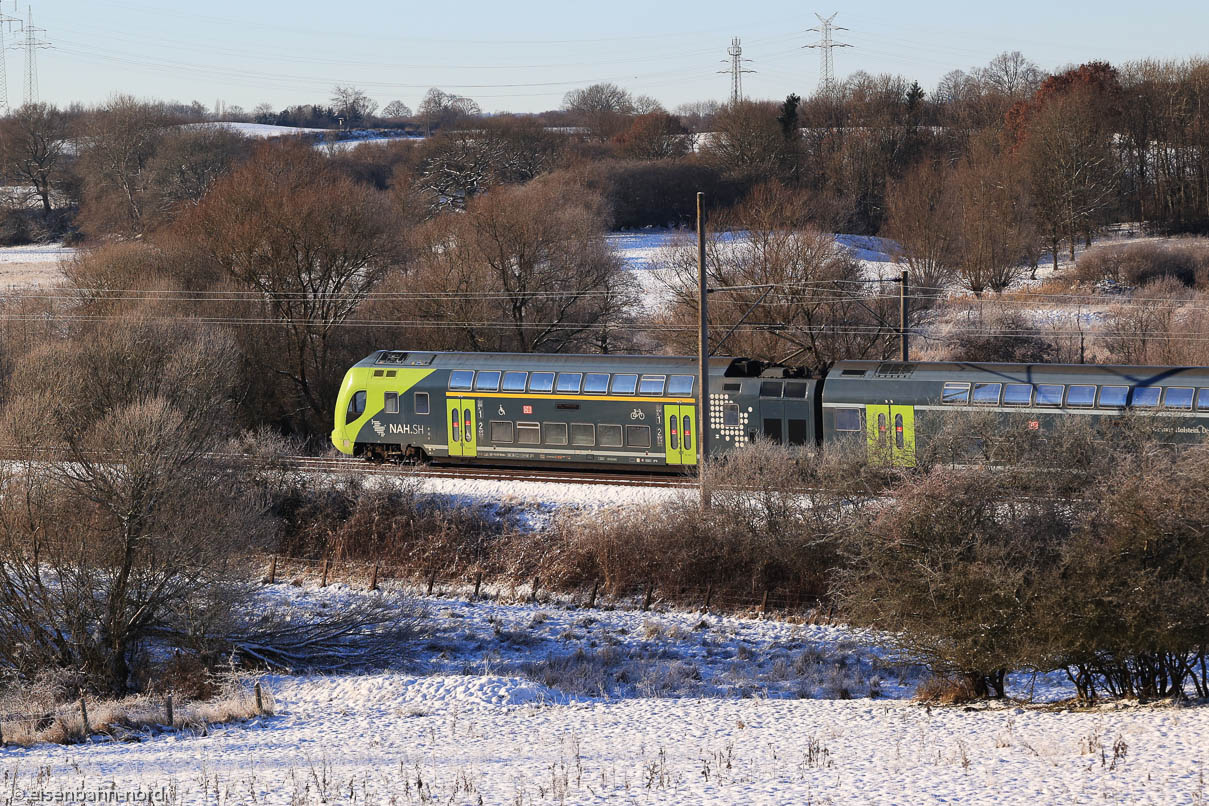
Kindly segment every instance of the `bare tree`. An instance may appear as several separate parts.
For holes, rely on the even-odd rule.
[[[606,139],[615,135],[625,126],[627,119],[635,113],[635,102],[630,93],[616,84],[606,82],[595,84],[568,92],[563,99],[563,106],[579,124],[587,128],[593,136]]]
[[[925,163],[918,166],[899,182],[892,183],[887,193],[887,219],[885,232],[897,245],[895,259],[911,272],[911,283],[916,294],[914,299],[926,302],[940,296],[944,285],[956,275],[958,234],[954,228],[959,215],[950,171],[938,163]]]
[[[363,91],[352,86],[343,86],[337,85],[333,90],[331,101],[337,115],[344,118],[345,124],[351,126],[360,125],[367,120],[372,117],[377,108],[377,103],[368,97]]]
[[[160,629],[195,635],[227,616],[238,597],[238,572],[232,556],[268,536],[264,512],[238,471],[210,458],[224,443],[231,418],[238,354],[233,340],[213,331],[199,332],[184,326],[149,326],[128,320],[84,335],[78,343],[49,345],[25,361],[15,374],[26,396],[14,399],[3,413],[3,431],[12,444],[62,447],[64,458],[3,470],[0,503],[0,661],[30,676],[39,668],[60,667],[79,674],[96,691],[120,694],[131,688],[138,658],[145,657],[149,641]],[[35,411],[55,418],[55,429],[30,428],[22,424]],[[42,371],[47,362],[58,368],[53,376]]]
[[[412,117],[412,110],[408,105],[399,100],[393,100],[386,105],[382,111],[382,116],[387,119],[395,120],[404,119]]]
[[[953,181],[959,204],[956,218],[956,252],[960,275],[966,286],[977,296],[989,288],[997,293],[1004,290],[1026,270],[1023,264],[1030,223],[1028,200],[1017,163],[997,151],[988,140],[975,145],[975,153],[957,170]]]
[[[272,326],[249,337],[266,349],[256,357],[267,370],[290,384],[295,404],[290,414],[314,425],[329,420],[344,356],[332,354],[339,330],[380,281],[400,265],[399,239],[393,214],[381,195],[339,174],[323,156],[303,144],[267,145],[217,184],[183,222],[180,232],[242,287],[263,293],[263,301],[250,306],[249,315],[270,319]]]
[[[687,132],[676,117],[660,111],[640,115],[634,119],[630,127],[615,137],[614,141],[623,153],[636,158],[653,160],[673,158],[683,156],[688,152],[689,144]]]
[[[1036,64],[1029,60],[1019,51],[1005,52],[994,57],[986,67],[979,71],[979,77],[991,87],[1007,96],[1015,98],[1028,96],[1035,92],[1045,75]]]
[[[67,167],[68,125],[66,116],[55,106],[43,103],[23,105],[0,124],[0,158],[7,173],[28,184],[41,203],[45,215],[49,216],[53,210],[53,194]]]
[[[464,215],[439,217],[434,223],[416,277],[408,282],[408,288],[425,294],[418,310],[410,308],[407,319],[436,326],[426,341],[465,349],[558,352],[576,349],[608,351],[624,335],[625,313],[633,298],[626,271],[603,239],[607,219],[602,198],[582,188],[568,186],[542,178],[521,187],[502,187],[469,202]],[[427,324],[416,327],[423,333]]]
[[[162,105],[139,102],[130,96],[118,96],[86,118],[80,143],[79,169],[84,183],[81,218],[87,228],[97,234],[110,233],[137,235],[145,231],[146,190],[150,174],[148,166],[160,139],[173,118]]]
[[[463,119],[480,115],[481,110],[478,104],[470,98],[445,92],[436,88],[431,88],[426,94],[417,111],[418,116],[425,121],[426,132],[430,133],[435,129],[450,128]]]

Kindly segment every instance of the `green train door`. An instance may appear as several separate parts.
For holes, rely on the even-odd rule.
[[[665,454],[667,465],[696,465],[698,452],[695,416],[696,405],[664,405]]]
[[[880,466],[914,467],[916,463],[914,409],[910,406],[878,404],[866,406],[866,423],[867,455],[869,463]]]
[[[449,456],[454,457],[477,457],[477,433],[473,399],[447,398],[447,420]]]

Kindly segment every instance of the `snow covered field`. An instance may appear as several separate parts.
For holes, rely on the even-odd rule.
[[[23,246],[0,247],[0,287],[17,288],[35,288],[56,285],[65,279],[59,264],[75,255],[76,249],[58,244],[35,244]]]
[[[892,804],[957,803],[1204,803],[1209,709],[1125,706],[1074,712],[1057,707],[929,708],[906,700],[922,672],[895,666],[883,652],[844,628],[678,612],[586,611],[558,603],[510,604],[507,591],[488,604],[420,598],[422,628],[392,669],[345,676],[278,676],[265,679],[277,702],[277,715],[215,728],[206,736],[158,734],[137,743],[100,742],[84,746],[0,750],[1,803],[30,802],[36,792],[161,790],[176,803],[447,803],[460,804],[619,803]],[[279,585],[265,595],[310,609],[338,606],[363,595],[335,585],[323,590]],[[1050,680],[1038,689],[1047,697],[1061,695],[1063,687]]]

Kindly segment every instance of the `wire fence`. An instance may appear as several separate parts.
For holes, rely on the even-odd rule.
[[[653,579],[641,583],[618,586],[600,578],[565,585],[556,574],[511,575],[490,573],[474,568],[422,567],[383,560],[375,561],[327,558],[319,559],[270,554],[250,557],[251,566],[263,568],[262,582],[269,585],[289,580],[299,584],[314,583],[323,588],[335,583],[366,591],[378,590],[384,581],[398,583],[417,595],[467,601],[491,601],[509,604],[557,602],[590,609],[650,611],[671,607],[742,615],[804,620],[814,623],[830,623],[834,615],[833,607],[803,585],[764,585],[748,580],[734,580],[724,583],[669,582]]]

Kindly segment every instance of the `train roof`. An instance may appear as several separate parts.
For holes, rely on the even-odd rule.
[[[355,365],[361,367],[430,367],[436,369],[501,369],[569,371],[633,372],[680,372],[696,374],[699,359],[695,356],[662,356],[603,354],[564,354],[380,350],[368,356]],[[714,356],[709,359],[710,375],[748,377],[754,369],[756,375],[768,365],[728,356]],[[755,368],[748,365],[755,363],[760,365]]]
[[[1123,365],[950,362],[846,361],[836,362],[828,374],[828,381],[850,379],[870,379],[882,381],[942,381],[963,380],[1029,382],[1067,382],[1148,384],[1181,383],[1209,383],[1209,367],[1181,366],[1141,366]]]

